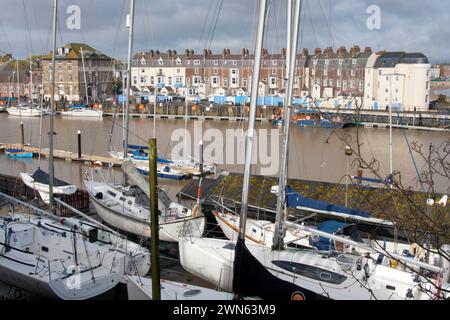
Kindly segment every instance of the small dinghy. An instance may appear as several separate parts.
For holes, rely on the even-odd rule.
[[[49,174],[39,168],[31,175],[27,173],[20,173],[22,179],[25,184],[29,187],[39,192],[40,195],[43,201],[48,204],[49,202]],[[77,187],[61,180],[54,178],[53,185],[53,190],[54,194],[62,194],[69,195],[74,193],[77,191]]]
[[[8,157],[13,158],[32,158],[34,153],[26,151],[24,149],[20,148],[8,148],[10,149],[5,149],[5,153]]]

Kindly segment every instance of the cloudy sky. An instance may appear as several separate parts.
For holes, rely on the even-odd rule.
[[[358,45],[362,48],[369,45],[376,50],[399,50],[413,52],[424,52],[432,62],[450,61],[450,27],[447,22],[450,9],[450,1],[434,0],[341,0],[303,0],[302,15],[302,37],[300,46],[312,50],[316,47],[333,47]],[[134,51],[146,51],[152,48],[164,51],[170,48],[182,52],[188,47],[198,52],[206,48],[220,53],[224,47],[237,52],[241,47],[253,48],[257,18],[256,14],[259,1],[255,0],[136,0],[135,36]],[[129,9],[129,0],[59,0],[59,28],[57,37],[58,45],[70,42],[84,42],[113,57],[125,59],[127,51],[127,30],[125,26],[126,15]],[[25,57],[30,54],[49,53],[51,45],[51,10],[52,0],[0,0],[0,53],[11,52],[17,57]],[[285,45],[285,23],[286,7],[285,0],[268,0],[269,6],[264,47],[273,52],[279,52]],[[80,29],[68,29],[67,21],[72,15],[66,11],[73,5],[79,6],[81,12]],[[379,19],[373,9],[379,8]]]

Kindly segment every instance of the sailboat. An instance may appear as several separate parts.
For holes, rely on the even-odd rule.
[[[228,240],[199,238],[195,239],[191,238],[179,242],[181,265],[188,271],[227,290],[234,292],[237,296],[244,295],[256,295],[264,299],[293,299],[297,300],[322,299],[421,299],[446,298],[440,288],[448,289],[449,264],[443,257],[433,265],[417,261],[363,245],[345,238],[284,221],[283,212],[287,167],[288,127],[290,110],[286,104],[285,121],[284,161],[280,177],[280,197],[283,202],[278,202],[276,227],[273,248],[260,245],[246,244],[246,228],[250,171],[257,89],[256,85],[252,90],[249,120],[249,128],[247,132],[246,157],[242,197],[239,234],[236,242]],[[328,253],[286,248],[283,243],[284,237],[277,223],[292,227],[344,243],[359,247],[366,251],[364,255]],[[264,23],[266,0],[261,0],[257,47],[252,84],[258,82]],[[409,267],[402,270],[382,264],[378,258],[384,254],[406,265],[414,265],[430,272],[428,276],[411,271]],[[295,27],[293,39],[297,39],[300,14],[301,1],[297,0],[295,6]],[[288,27],[290,27],[292,2],[288,0]],[[297,44],[288,50],[292,62],[294,60]],[[287,63],[292,73],[294,64]],[[292,33],[288,30],[288,37]]]
[[[147,184],[132,162],[125,161],[122,165],[124,172],[124,180],[128,180],[129,176],[137,185],[128,185],[128,183],[114,184],[104,181],[95,181],[93,173],[90,175],[86,172],[84,176],[84,183],[99,216],[108,224],[120,229],[145,238],[151,237],[150,222],[150,197]],[[197,214],[197,210],[191,210],[171,200],[165,191],[161,189],[158,192],[158,199],[160,210],[161,228],[159,235],[161,240],[172,242],[178,242],[179,236],[185,228],[193,229],[194,234],[202,236],[205,226],[205,216]],[[129,100],[131,84],[131,68],[134,18],[134,4],[130,8],[127,76],[126,95],[125,129],[123,158],[126,159],[128,154],[128,140]]]

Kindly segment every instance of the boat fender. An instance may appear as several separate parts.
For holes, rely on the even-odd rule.
[[[370,271],[368,263],[367,263],[364,265],[364,269],[366,278],[369,278],[370,275]]]
[[[360,259],[359,258],[356,262],[356,270],[359,271],[362,269],[362,260]]]
[[[200,205],[197,205],[193,207],[192,211],[192,215],[193,217],[197,217],[201,215],[202,213],[202,209]]]

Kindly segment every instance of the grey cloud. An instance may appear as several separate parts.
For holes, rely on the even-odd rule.
[[[377,50],[402,50],[423,52],[433,61],[448,60],[450,29],[447,25],[447,17],[450,7],[450,1],[430,0],[426,2],[415,0],[342,0],[338,1],[326,0],[304,0],[302,28],[302,46],[312,49],[316,47],[350,45],[370,46]],[[216,23],[212,16],[220,0],[136,0],[136,15],[134,51],[145,51],[152,48],[164,51],[170,48],[182,51],[189,47],[198,51],[209,46],[212,26]],[[125,27],[125,18],[129,5],[129,0],[60,0],[58,43],[77,42],[85,42],[112,56],[125,59],[127,50],[127,31]],[[37,54],[47,53],[50,49],[51,0],[21,0],[16,1],[0,0],[0,49],[4,52],[12,52],[15,56],[24,57],[30,53]],[[225,47],[237,52],[242,47],[253,48],[258,0],[224,0],[210,48],[218,53]],[[265,46],[271,51],[280,51],[285,45],[285,1],[272,0],[266,26]],[[68,6],[73,4],[79,5],[82,13],[82,21],[81,30],[68,30],[64,24],[68,16],[65,11]],[[382,29],[370,31],[366,26],[367,15],[366,10],[370,4],[378,5],[381,9]],[[25,4],[31,37],[31,46],[26,36],[27,24],[24,13],[23,4]]]

